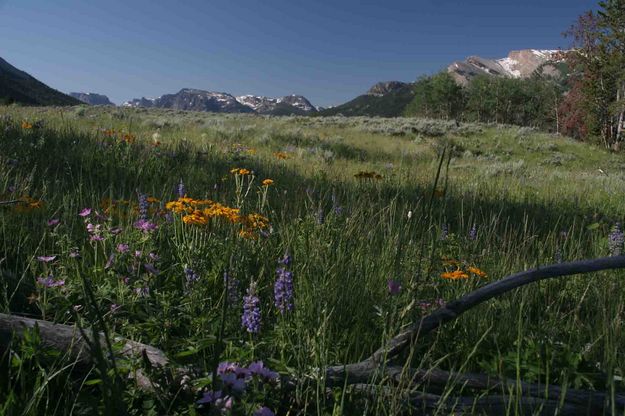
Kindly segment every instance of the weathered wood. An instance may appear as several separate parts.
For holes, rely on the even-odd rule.
[[[54,323],[47,321],[0,313],[0,349],[6,348],[15,337],[21,338],[25,331],[38,328],[41,345],[45,348],[63,352],[75,363],[74,368],[78,371],[88,371],[94,366],[94,359],[89,346],[93,339],[93,333],[89,330],[80,331],[78,327],[74,326]],[[119,355],[129,359],[144,359],[155,369],[162,369],[170,367],[170,362],[165,353],[158,348],[116,336],[113,342],[121,344]],[[154,386],[151,381],[140,368],[130,375],[143,390],[152,391]],[[181,379],[186,375],[190,373],[188,369],[179,367],[171,368],[176,379]],[[104,350],[107,350],[104,341],[104,334],[100,334],[98,338]],[[83,338],[84,333],[88,339]]]

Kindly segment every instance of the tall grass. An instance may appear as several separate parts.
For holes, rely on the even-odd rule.
[[[608,255],[607,236],[613,224],[623,218],[623,157],[557,137],[500,126],[456,125],[410,120],[276,118],[78,107],[72,110],[0,108],[0,190],[5,201],[26,196],[43,201],[42,207],[0,206],[0,233],[2,244],[0,303],[2,311],[100,329],[159,347],[180,364],[192,364],[201,370],[193,382],[196,388],[211,388],[216,362],[235,361],[245,365],[260,359],[271,368],[300,381],[292,392],[264,385],[234,399],[234,414],[250,414],[264,404],[279,414],[396,414],[410,411],[402,398],[405,392],[423,388],[407,378],[397,387],[380,378],[371,383],[391,393],[372,399],[345,388],[328,392],[321,374],[326,366],[357,361],[369,355],[402,328],[439,305],[512,272],[557,261]],[[405,359],[414,367],[476,372],[564,386],[616,391],[623,388],[623,272],[606,272],[536,284],[487,303],[420,341]],[[113,411],[112,394],[129,414],[193,414],[208,412],[194,403],[200,397],[177,386],[160,386],[156,393],[141,392],[127,376],[138,363],[119,362],[114,369],[106,358],[110,351],[101,351],[100,367],[78,376],[64,355],[37,348],[37,332],[5,351],[0,368],[0,401],[3,414],[80,414]],[[272,229],[254,239],[240,238],[237,226],[218,219],[199,227],[182,223],[181,216],[167,211],[165,202],[175,200],[181,179],[190,198],[211,200],[268,216]],[[292,256],[295,300],[294,311],[281,315],[273,301],[277,262],[287,252]],[[261,303],[262,324],[260,334],[248,334],[241,326],[242,296],[253,280]],[[154,197],[148,216],[159,228],[151,233],[136,229],[138,193]],[[488,274],[454,281],[441,278],[442,273],[475,266]],[[224,271],[238,282],[237,301],[229,303]],[[65,285],[45,288],[36,279],[50,274]],[[85,224],[98,225],[102,241],[91,241]],[[450,383],[442,395],[466,394],[464,386]],[[106,213],[102,202],[107,198],[127,201]],[[356,179],[355,173],[375,170],[382,179]],[[229,173],[234,168],[249,168],[255,174],[242,177]],[[398,295],[389,293],[388,280],[402,284]],[[189,283],[184,269],[192,269],[200,279]],[[88,218],[77,215],[83,208],[94,209]],[[120,253],[118,244],[129,244],[129,253]],[[35,128],[21,128],[23,119],[35,124]],[[37,256],[58,256],[48,264]],[[268,177],[276,182],[268,187],[260,184]],[[61,220],[59,225],[47,225],[52,218]],[[519,391],[502,392],[514,398]]]

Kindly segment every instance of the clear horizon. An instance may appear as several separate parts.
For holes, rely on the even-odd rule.
[[[561,35],[583,11],[596,8],[596,1],[582,0],[573,5],[562,0],[546,1],[529,0],[524,3],[506,1],[418,1],[367,2],[348,0],[335,4],[326,0],[304,4],[275,0],[259,3],[248,0],[236,2],[191,0],[184,3],[110,0],[105,6],[74,0],[45,1],[41,0],[0,0],[0,57],[61,92],[89,92],[107,95],[116,104],[135,98],[154,97],[188,88],[231,93],[235,96],[249,94],[275,97],[293,94],[304,95],[315,105],[327,106],[341,104],[363,93],[376,82],[394,80],[410,82],[420,76],[434,73],[455,61],[474,55],[492,58],[505,57],[510,50],[567,48],[570,42]]]

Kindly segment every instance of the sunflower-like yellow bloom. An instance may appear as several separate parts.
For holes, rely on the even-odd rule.
[[[262,185],[265,186],[269,186],[274,184],[274,181],[271,179],[265,179],[262,181]]]
[[[469,272],[481,278],[487,277],[487,274],[482,270],[476,267],[471,266],[468,269]]]

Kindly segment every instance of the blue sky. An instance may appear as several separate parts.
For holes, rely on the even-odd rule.
[[[552,49],[569,46],[561,34],[583,11],[596,8],[596,0],[387,0],[383,1],[349,0],[176,0],[0,0],[0,57],[51,86],[64,92],[77,91],[103,93],[116,103],[141,96],[152,97],[187,87],[241,94],[280,96],[294,93],[305,95],[316,105],[340,104],[364,92],[375,82],[386,80],[412,81],[420,75],[433,73],[466,56],[504,57],[509,50],[531,48]]]

